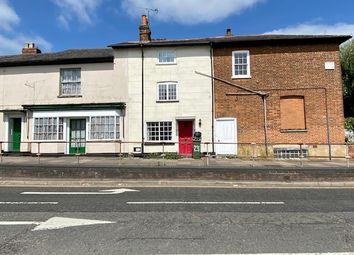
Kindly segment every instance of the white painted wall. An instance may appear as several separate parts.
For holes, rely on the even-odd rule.
[[[212,138],[212,84],[211,79],[195,74],[196,70],[211,75],[210,50],[208,46],[191,46],[188,47],[162,48],[164,47],[144,48],[144,74],[145,80],[144,93],[145,95],[144,104],[145,123],[149,121],[173,121],[173,142],[178,142],[177,123],[176,117],[195,117],[195,131],[202,131],[203,142],[211,142]],[[125,140],[134,141],[137,143],[128,147],[131,153],[134,146],[140,146],[141,138],[141,130],[142,126],[141,121],[142,107],[141,100],[142,96],[141,55],[141,48],[134,49],[123,49],[115,50],[115,68],[126,71],[120,73],[120,79],[128,82],[128,98],[126,114],[125,136]],[[179,102],[171,103],[157,103],[157,83],[165,81],[178,81],[178,96]],[[175,65],[157,65],[158,52],[161,50],[171,50],[176,52],[177,62]],[[157,146],[145,145],[145,152],[157,152],[161,151],[161,146]],[[178,152],[178,145],[167,147],[167,151]],[[201,127],[197,124],[201,118]],[[146,126],[143,131],[146,132]]]

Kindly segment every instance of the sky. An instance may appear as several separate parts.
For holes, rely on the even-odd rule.
[[[354,35],[354,0],[206,0],[30,0],[0,0],[0,55],[6,55],[19,54],[25,42],[35,42],[42,52],[54,52],[72,48],[101,48],[117,42],[138,40],[138,28],[142,14],[149,14],[150,25],[153,38],[162,38],[171,39],[207,37],[224,35],[227,28],[231,28],[234,35],[275,34],[345,34]]]

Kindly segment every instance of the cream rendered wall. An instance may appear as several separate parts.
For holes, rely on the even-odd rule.
[[[8,132],[6,129],[6,116],[15,117],[10,114],[19,114],[8,112],[8,110],[22,110],[22,105],[29,104],[69,104],[127,102],[127,85],[123,80],[119,78],[121,70],[115,68],[115,63],[92,63],[88,64],[60,65],[31,66],[15,67],[0,68],[0,109],[6,113],[0,113],[0,141],[8,141]],[[60,97],[59,91],[60,79],[60,68],[81,68],[81,97]],[[32,119],[30,115],[29,126],[23,125],[22,141],[29,141],[27,133],[27,129],[32,133]],[[63,151],[62,145],[55,146],[47,145],[54,148],[47,148],[47,152],[59,152]],[[23,144],[20,151],[28,151],[28,146]],[[24,119],[27,118],[23,112]]]
[[[195,131],[201,131],[203,142],[211,142],[212,138],[212,83],[210,78],[205,77],[195,74],[195,70],[211,75],[210,47],[206,46],[191,46],[189,47],[182,47],[168,48],[164,47],[154,48],[144,48],[144,75],[145,79],[144,94],[144,133],[146,137],[146,130],[145,123],[151,121],[172,121],[173,127],[173,135],[172,142],[178,142],[177,123],[177,117],[195,117]],[[115,58],[121,65],[125,64],[127,71],[126,73],[128,81],[128,98],[126,114],[127,120],[125,131],[126,136],[125,140],[138,142],[129,146],[129,151],[132,152],[134,146],[140,146],[141,138],[141,83],[141,48],[129,49],[116,50]],[[157,103],[157,82],[174,81],[178,83],[177,88],[178,98],[179,102],[167,103]],[[163,50],[171,50],[176,52],[177,63],[172,65],[159,65],[157,62],[158,52]],[[163,147],[154,145],[145,145],[145,152],[160,152]],[[178,152],[178,144],[167,147],[165,151]],[[197,124],[201,120],[201,127]]]
[[[126,87],[118,81],[120,80],[115,78],[115,71],[113,63],[98,63],[96,64],[55,65],[37,66],[11,67],[0,69],[0,73],[1,77],[0,81],[0,105],[1,109],[19,109],[22,104],[50,104],[93,103],[116,102],[124,102],[126,99]],[[81,91],[82,97],[59,98],[59,94],[60,68],[81,68]]]

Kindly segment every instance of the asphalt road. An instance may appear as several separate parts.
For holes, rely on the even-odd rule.
[[[107,189],[91,188],[0,188],[0,254],[229,254],[270,253],[323,253],[354,252],[354,189],[244,189],[156,188],[139,188],[121,193]],[[82,219],[104,221],[100,222],[83,221]],[[40,192],[51,192],[44,195]]]

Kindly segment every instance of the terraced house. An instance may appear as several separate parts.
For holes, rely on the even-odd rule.
[[[175,152],[187,157],[192,155],[192,136],[195,131],[202,132],[202,141],[209,143],[208,150],[217,154],[248,155],[254,142],[261,146],[257,150],[258,154],[288,153],[295,150],[294,144],[305,143],[304,152],[310,155],[321,155],[342,156],[344,152],[343,103],[339,54],[339,45],[350,38],[349,36],[279,36],[275,35],[233,36],[229,29],[225,36],[207,38],[168,40],[152,39],[147,17],[142,15],[138,41],[117,43],[101,49],[79,49],[53,53],[42,53],[32,43],[26,44],[20,55],[0,57],[0,77],[1,99],[0,137],[2,151],[9,152],[71,154],[77,153],[96,154]],[[206,152],[206,145],[201,148]]]

